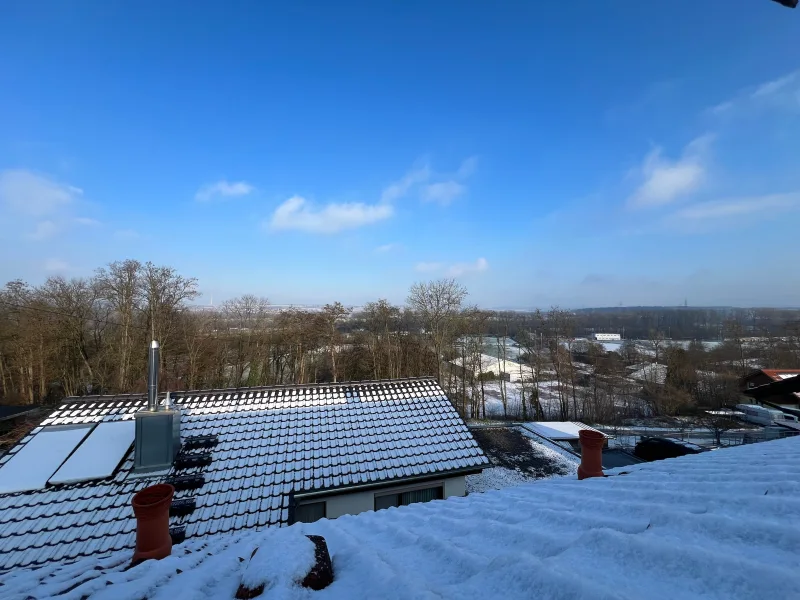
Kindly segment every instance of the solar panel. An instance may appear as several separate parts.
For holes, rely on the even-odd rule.
[[[46,427],[29,441],[0,468],[0,493],[20,492],[44,488],[49,478],[95,426],[94,424],[76,426],[60,426]]]
[[[62,484],[106,478],[112,475],[129,450],[134,441],[136,423],[132,420],[100,423],[49,480],[48,484]]]

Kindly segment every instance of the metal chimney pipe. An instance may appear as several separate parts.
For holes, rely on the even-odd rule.
[[[159,368],[159,360],[160,350],[159,343],[153,339],[150,345],[148,356],[148,383],[147,388],[148,410],[153,411],[158,411],[158,390]]]

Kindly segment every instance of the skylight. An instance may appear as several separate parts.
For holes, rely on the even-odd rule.
[[[62,484],[106,478],[111,476],[124,458],[134,441],[135,433],[135,422],[131,420],[100,423],[49,480],[49,484]]]
[[[77,426],[61,426],[47,427],[29,441],[0,468],[0,493],[19,492],[40,489],[44,487],[51,476],[93,428],[95,424],[88,424]]]

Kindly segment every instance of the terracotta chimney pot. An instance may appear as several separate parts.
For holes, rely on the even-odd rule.
[[[133,509],[137,520],[136,543],[136,548],[133,558],[134,564],[150,559],[160,559],[170,555],[172,547],[172,541],[169,531],[169,510],[174,494],[174,486],[167,484],[158,484],[146,488],[135,494],[132,500]]]
[[[602,464],[602,449],[605,443],[605,437],[602,433],[591,430],[580,430],[579,435],[581,450],[581,463],[578,469],[578,479],[580,480],[591,477],[603,477]]]

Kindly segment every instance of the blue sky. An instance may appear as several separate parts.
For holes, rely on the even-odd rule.
[[[5,2],[0,16],[0,281],[21,277],[35,284],[52,274],[83,276],[109,261],[131,257],[169,265],[199,279],[204,303],[253,292],[277,303],[363,302],[383,297],[401,303],[413,281],[449,276],[462,280],[473,302],[489,307],[679,304],[800,305],[796,235],[800,202],[800,13],[766,0],[715,0],[660,3],[609,0],[602,2],[141,2]]]

